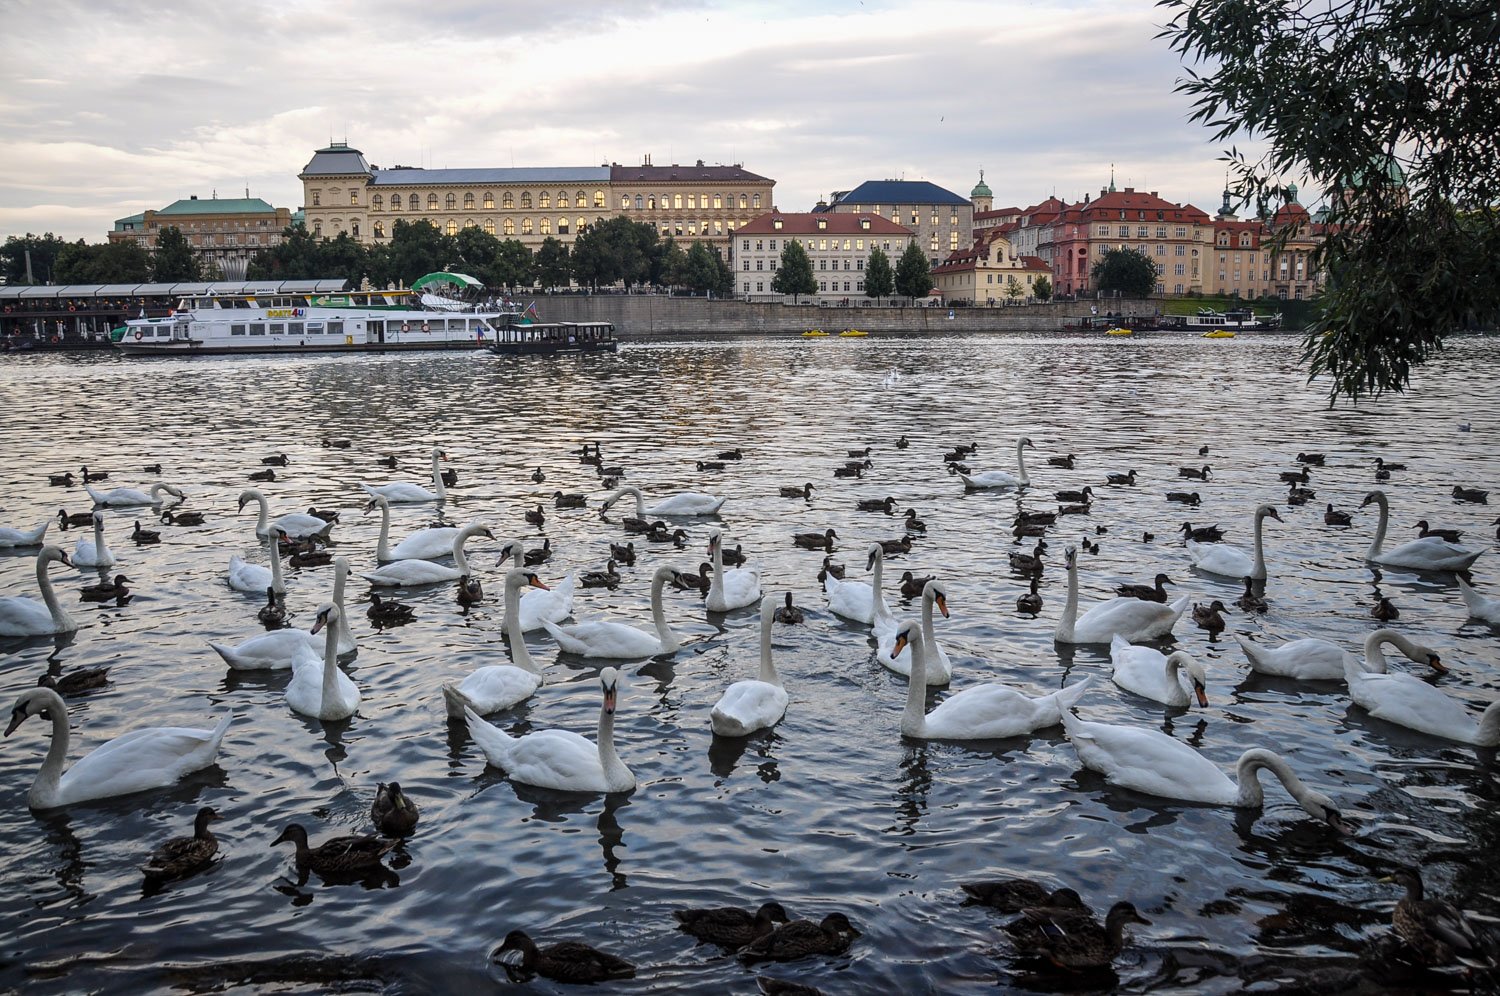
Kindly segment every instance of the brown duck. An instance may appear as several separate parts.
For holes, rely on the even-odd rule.
[[[673,913],[683,931],[703,941],[731,948],[739,948],[771,932],[777,925],[786,923],[788,918],[780,903],[772,901],[762,904],[755,912],[735,907],[679,909]]]
[[[539,974],[554,981],[586,984],[633,977],[636,969],[627,961],[579,942],[565,941],[540,947],[523,931],[513,930],[491,957],[506,966],[507,972],[527,977]]]
[[[177,880],[193,874],[207,867],[212,861],[218,850],[218,842],[209,829],[209,823],[220,817],[212,807],[202,807],[195,816],[193,836],[169,839],[154,850],[141,869],[148,885]]]

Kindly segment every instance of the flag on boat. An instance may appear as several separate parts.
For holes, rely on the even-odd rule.
[[[526,309],[524,310],[523,315],[539,320],[539,314],[536,308],[535,301],[529,303]]]

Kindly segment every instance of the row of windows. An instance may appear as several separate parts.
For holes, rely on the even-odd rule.
[[[628,194],[622,194],[620,200],[620,210],[634,210],[676,209],[717,209],[735,209],[735,195],[689,193],[685,195],[680,193],[669,195],[664,193],[659,196],[636,194],[633,198]],[[761,208],[761,193],[747,196],[744,192],[738,194],[738,208],[742,210]]]
[[[736,194],[664,194],[659,195],[621,194],[620,209],[627,210],[687,209],[735,209]],[[379,212],[388,209],[394,212],[403,210],[418,211],[422,209],[422,196],[414,192],[405,196],[399,193],[391,194],[387,203],[384,195],[377,193],[370,198],[371,209]],[[564,191],[557,191],[555,202],[556,208],[585,207],[591,203],[594,208],[603,209],[607,203],[604,190],[595,190],[591,198],[580,189],[572,198]],[[521,192],[518,198],[512,191],[505,191],[500,200],[501,210],[532,210],[534,196],[528,191]],[[474,210],[479,203],[486,210],[494,210],[497,202],[493,193],[486,190],[478,200],[472,191],[462,195],[462,209]],[[747,194],[742,192],[737,195],[738,208],[759,210],[761,206],[761,193]],[[456,193],[448,192],[442,197],[441,204],[443,210],[459,210],[460,199]],[[545,190],[537,195],[537,208],[544,210],[553,208],[554,196]],[[430,191],[426,196],[426,210],[439,210],[439,195]],[[357,188],[349,190],[349,205],[360,206],[360,193]],[[311,191],[312,206],[321,206],[321,191]],[[330,196],[335,196],[338,190],[332,190]]]
[[[1135,228],[1135,237],[1142,239],[1151,237],[1152,230],[1149,226],[1140,225]],[[1098,224],[1095,230],[1097,236],[1108,237],[1111,232],[1111,226],[1106,224]],[[1188,229],[1184,226],[1176,226],[1173,230],[1173,237],[1179,239],[1188,238]],[[1130,225],[1118,225],[1118,238],[1130,238],[1131,230]],[[1166,226],[1157,226],[1154,230],[1155,238],[1164,239],[1168,237],[1168,230]],[[1248,232],[1244,237],[1248,240]],[[1195,238],[1197,233],[1195,229]]]
[[[860,281],[842,281],[842,288],[844,292],[854,291],[863,292],[865,287],[864,282]],[[822,292],[839,292],[839,282],[819,281],[818,290]],[[755,293],[765,293],[765,281],[755,281],[754,286]],[[742,292],[747,294],[751,292],[751,281],[746,280],[742,284]]]
[[[344,321],[330,321],[326,323],[311,323],[324,327],[308,329],[303,322],[284,323],[280,322],[267,323],[259,322],[243,324],[231,324],[230,334],[234,336],[245,336],[282,335],[287,334],[298,336],[306,334],[344,335]]]
[[[808,251],[840,251],[840,239],[807,239],[802,243]],[[864,238],[854,239],[844,238],[842,242],[842,251],[865,251],[865,242]],[[778,239],[768,240],[754,239],[754,251],[779,251]],[[752,239],[742,239],[742,251],[751,252]],[[883,251],[890,252],[892,248],[891,239],[885,239],[880,245]],[[870,249],[876,248],[877,244],[876,240],[870,239]],[[787,239],[788,243],[803,240]]]

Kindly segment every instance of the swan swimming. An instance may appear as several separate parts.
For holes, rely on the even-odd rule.
[[[933,610],[935,605],[945,618],[949,617],[946,588],[937,580],[929,580],[923,587],[921,603],[920,629],[924,651],[930,656],[924,669],[925,683],[928,687],[939,687],[950,683],[953,671],[951,660],[936,639],[934,625]],[[881,665],[898,674],[910,677],[913,673],[913,653],[908,642],[897,649],[899,625],[893,618],[886,621],[890,628],[877,627],[875,633],[877,644],[876,658]]]
[[[440,462],[448,459],[444,451],[438,448],[432,448],[431,455],[433,490],[408,482],[395,482],[384,485],[372,486],[361,483],[360,486],[371,498],[382,497],[391,503],[420,503],[446,500],[446,489],[440,468]]]
[[[642,492],[636,487],[622,487],[606,499],[601,507],[601,516],[620,498],[628,495],[635,499],[637,519],[717,515],[728,498],[700,492],[680,492],[667,496],[648,508],[644,504]]]
[[[1026,488],[1030,483],[1024,460],[1024,448],[1035,446],[1029,438],[1024,436],[1019,439],[1016,447],[1018,470],[1016,476],[1004,471],[989,471],[972,474],[959,473],[958,475],[963,481],[967,491],[997,488]]]
[[[1356,661],[1346,664],[1346,679],[1351,700],[1374,717],[1437,737],[1484,747],[1500,746],[1500,700],[1494,701],[1476,718],[1463,703],[1412,675],[1386,671],[1384,658],[1380,651],[1381,644],[1393,644],[1412,660],[1423,661],[1441,671],[1441,662],[1438,654],[1393,630],[1383,629],[1371,633],[1366,640],[1366,662],[1363,668]]]
[[[59,547],[47,545],[36,556],[35,569],[38,588],[42,597],[42,604],[24,596],[0,596],[0,635],[9,637],[51,635],[76,631],[80,626],[60,605],[47,572],[49,563],[57,562],[72,567],[68,554]]]
[[[320,607],[311,633],[315,635],[321,631],[325,633],[324,655],[320,661],[297,657],[292,663],[293,675],[285,690],[285,700],[292,709],[302,715],[325,721],[338,721],[351,717],[357,709],[361,699],[359,687],[339,669],[337,662],[338,633],[337,622],[341,613],[335,605],[329,603]]]
[[[278,595],[285,595],[286,589],[281,564],[279,539],[272,538],[269,543],[270,568],[247,562],[238,554],[231,555],[225,580],[230,587],[237,591],[263,596],[269,586]]]
[[[454,566],[441,565],[428,560],[414,559],[402,560],[380,565],[372,571],[364,572],[360,576],[374,586],[409,586],[453,581],[471,574],[464,550],[466,541],[475,536],[483,536],[490,539],[494,538],[489,527],[481,523],[473,523],[460,529],[453,539],[450,550],[454,560]]]
[[[108,547],[104,537],[104,514],[97,510],[92,514],[93,534],[92,538],[81,538],[77,541],[72,558],[73,565],[79,567],[111,567],[117,563],[117,559]]]
[[[0,548],[8,548],[30,546],[42,543],[52,520],[49,519],[36,528],[28,530],[5,527],[0,527]]]
[[[715,612],[726,612],[753,604],[761,598],[761,590],[758,572],[747,568],[725,569],[723,563],[722,534],[714,529],[709,536],[709,553],[713,567],[713,574],[705,601],[706,609]]]
[[[534,572],[520,568],[514,568],[507,572],[505,584],[506,632],[511,651],[512,664],[482,666],[471,673],[458,684],[444,683],[441,687],[447,713],[453,719],[464,719],[466,710],[483,715],[507,709],[530,696],[541,684],[543,679],[526,646],[523,631],[519,628],[521,588],[526,585],[542,591],[547,589]]]
[[[866,570],[872,572],[872,582],[844,581],[833,576],[832,571],[825,574],[824,591],[831,611],[848,620],[874,626],[879,622],[880,632],[896,627],[894,617],[883,596],[883,549],[879,543],[873,543],[868,552]]]
[[[577,582],[576,573],[569,573],[561,582],[549,588],[544,586],[533,587],[521,593],[519,604],[519,615],[522,632],[529,632],[542,628],[544,621],[560,624],[566,619],[573,615]],[[524,566],[524,543],[517,539],[508,538],[496,541],[502,544],[497,566],[509,559],[516,568]],[[508,626],[509,615],[505,618]]]
[[[234,646],[208,641],[209,646],[221,657],[229,668],[237,670],[283,670],[293,668],[298,661],[320,663],[325,640],[316,633],[289,627],[260,634]],[[348,614],[344,604],[344,589],[349,570],[348,560],[341,556],[335,559],[335,578],[331,602],[340,609],[336,623],[338,635],[337,654],[341,656],[356,652],[357,645],[348,621]]]
[[[1068,593],[1062,616],[1055,631],[1055,641],[1062,643],[1109,643],[1116,634],[1131,642],[1143,642],[1169,636],[1177,620],[1188,607],[1191,600],[1188,595],[1168,605],[1119,596],[1096,604],[1081,617],[1077,615],[1078,589],[1076,548],[1070,546],[1064,551],[1068,580]]]
[[[1199,706],[1207,707],[1206,676],[1203,665],[1185,651],[1177,651],[1168,656],[1152,648],[1133,645],[1117,633],[1111,640],[1112,679],[1121,687],[1140,696],[1174,707],[1190,707],[1191,699],[1180,677],[1185,671],[1190,681]]]
[[[1190,539],[1184,544],[1195,568],[1205,572],[1238,579],[1247,577],[1257,580],[1267,579],[1263,550],[1263,520],[1268,517],[1283,521],[1274,505],[1262,504],[1255,510],[1253,526],[1253,557],[1235,547],[1221,543],[1200,543]]]
[[[1353,659],[1353,655],[1336,644],[1319,638],[1306,638],[1295,640],[1274,648],[1253,643],[1245,637],[1236,634],[1235,638],[1245,655],[1252,671],[1267,675],[1304,680],[1344,680],[1346,659]]]
[[[1459,590],[1467,608],[1470,618],[1479,619],[1492,625],[1500,625],[1500,599],[1490,599],[1476,592],[1463,578],[1459,576],[1458,581]]]
[[[443,526],[424,528],[405,538],[392,549],[389,544],[390,517],[390,501],[383,496],[375,496],[365,506],[366,512],[378,509],[381,513],[381,525],[377,543],[376,559],[380,563],[411,559],[434,560],[451,555],[452,543],[461,528],[456,526]]]
[[[1368,492],[1360,507],[1375,503],[1379,509],[1379,519],[1375,537],[1365,556],[1367,560],[1384,566],[1429,571],[1465,571],[1485,552],[1468,549],[1434,536],[1426,536],[1400,545],[1388,551],[1381,551],[1389,521],[1389,505],[1387,497],[1382,490]]]
[[[238,510],[242,512],[246,505],[254,501],[258,506],[258,515],[255,533],[261,537],[274,536],[277,531],[284,532],[293,539],[317,538],[327,540],[334,523],[307,513],[289,513],[270,521],[268,500],[262,491],[253,488],[242,491],[238,500]]]
[[[149,493],[126,487],[115,488],[106,492],[102,492],[85,483],[85,489],[96,506],[113,506],[118,507],[152,505],[158,504],[162,493],[169,493],[180,502],[186,499],[183,492],[174,486],[163,483],[157,483],[150,486]]]
[[[781,720],[788,706],[788,695],[772,659],[771,638],[772,627],[779,598],[773,594],[762,599],[760,610],[760,669],[758,678],[733,682],[710,711],[712,731],[718,736],[744,736],[773,726]]]
[[[630,625],[611,621],[589,621],[566,626],[544,621],[543,626],[564,652],[584,657],[610,659],[630,659],[656,656],[674,653],[681,646],[680,641],[667,622],[663,608],[662,595],[665,584],[679,574],[675,569],[663,565],[654,572],[651,587],[651,611],[656,633],[652,635]]]

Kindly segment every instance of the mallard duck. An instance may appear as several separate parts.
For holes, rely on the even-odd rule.
[[[93,602],[102,602],[120,598],[129,594],[128,584],[131,580],[123,574],[116,574],[112,581],[102,581],[97,584],[85,586],[81,590],[81,596],[84,601]]]
[[[457,485],[459,479],[457,470],[453,468],[441,469],[439,475],[442,482],[445,487],[452,487]]]
[[[367,610],[367,617],[378,626],[400,625],[414,621],[414,612],[412,606],[400,602],[395,599],[382,599],[378,593],[372,590],[370,594],[371,604]]]
[[[1383,622],[1388,622],[1399,618],[1401,611],[1391,602],[1390,598],[1376,593],[1376,603],[1368,614],[1373,618]]]
[[[280,601],[274,586],[268,586],[266,590],[267,598],[267,604],[261,607],[257,614],[258,620],[269,630],[279,629],[287,625],[287,611],[285,607]]]
[[[1021,878],[1004,878],[993,880],[984,880],[959,884],[961,890],[975,903],[1009,913],[1016,913],[1025,908],[1042,907],[1055,904],[1049,902],[1054,893],[1035,881]]]
[[[868,446],[861,449],[847,449],[847,455],[851,458],[869,458],[872,448]]]
[[[160,542],[160,531],[142,530],[139,520],[135,520],[133,530],[129,537],[138,545],[145,545],[156,544]]]
[[[1059,505],[1057,514],[1061,516],[1070,515],[1086,515],[1091,514],[1091,505],[1088,503],[1070,503],[1070,504]]]
[[[903,434],[899,438],[895,444],[896,448],[900,449],[904,449],[908,448],[910,444],[907,436]]]
[[[1024,509],[1019,509],[1012,525],[1028,524],[1033,525],[1050,525],[1055,523],[1058,513]]]
[[[867,459],[863,460],[854,460],[846,461],[844,466],[850,468],[854,468],[862,471],[872,469],[874,465],[872,461]]]
[[[91,473],[86,465],[81,468],[82,482],[85,484],[104,481],[109,478],[109,472],[103,472]]]
[[[377,792],[370,811],[371,818],[379,833],[388,838],[401,838],[409,836],[414,830],[420,815],[419,807],[405,796],[399,784],[395,782],[378,784]]]
[[[1475,488],[1467,488],[1460,486],[1454,486],[1452,493],[1453,499],[1463,502],[1487,504],[1488,491]]]
[[[934,576],[917,577],[910,571],[905,571],[902,575],[900,585],[900,593],[905,598],[917,598],[921,596],[927,582],[934,580]]]
[[[1191,613],[1195,623],[1212,634],[1217,634],[1227,626],[1222,614],[1227,608],[1220,600],[1215,600],[1207,606],[1200,603],[1194,605]]]
[[[943,456],[943,462],[950,464],[956,464],[962,462],[968,454],[967,450],[962,448],[958,448],[947,452]]]
[[[1262,613],[1268,611],[1268,604],[1264,597],[1256,595],[1253,589],[1254,582],[1251,577],[1247,576],[1243,579],[1245,589],[1242,595],[1234,603],[1242,610],[1248,613]]]
[[[457,582],[456,599],[459,606],[465,610],[475,605],[482,603],[484,597],[481,581],[466,574],[459,577]]]
[[[1098,543],[1092,541],[1085,535],[1081,541],[1081,547],[1084,552],[1093,555],[1098,555],[1100,547]]]
[[[62,474],[48,474],[48,482],[50,486],[72,486],[75,480],[74,475],[70,472],[66,472]]]
[[[805,620],[805,616],[802,610],[793,604],[793,597],[791,592],[786,592],[783,606],[777,608],[774,614],[774,621],[791,625],[802,624]]]
[[[218,850],[218,842],[209,829],[209,823],[220,818],[212,807],[202,807],[195,816],[193,836],[169,839],[155,849],[140,869],[148,885],[165,883],[186,877],[208,867]]]
[[[1023,911],[1023,919],[1007,927],[1017,946],[1028,954],[1045,958],[1059,967],[1076,971],[1110,966],[1123,947],[1123,930],[1126,923],[1151,924],[1128,902],[1121,901],[1110,908],[1102,927],[1091,913],[1080,911],[1070,917],[1065,909]]]
[[[704,562],[699,565],[698,573],[676,572],[671,579],[671,583],[675,589],[683,591],[692,590],[706,594],[712,582],[712,564]]]
[[[820,583],[824,582],[829,576],[842,581],[845,577],[845,565],[832,562],[830,556],[825,556],[817,578]]]
[[[1211,475],[1211,466],[1205,465],[1200,468],[1188,467],[1178,467],[1178,476],[1185,479],[1193,479],[1206,481],[1210,479]]]
[[[780,903],[772,901],[763,904],[754,912],[736,907],[682,909],[672,912],[681,930],[700,940],[731,948],[739,948],[772,931],[778,924],[787,923],[788,917]]]
[[[530,567],[540,565],[551,559],[553,553],[550,543],[550,539],[544,538],[543,545],[539,548],[525,551],[523,555],[523,565]]]
[[[285,453],[280,453],[270,456],[262,457],[260,461],[262,465],[271,466],[279,466],[286,467],[289,463],[289,459]]]
[[[1327,503],[1324,518],[1325,524],[1332,526],[1349,526],[1352,521],[1352,513],[1346,511],[1338,510],[1331,503]]]
[[[554,507],[558,509],[583,508],[587,506],[587,500],[586,495],[579,493],[564,493],[559,490],[554,493]]]
[[[307,511],[308,515],[322,520],[329,523],[338,523],[340,520],[340,513],[335,510],[319,510],[314,506],[310,506]]]
[[[744,565],[747,560],[747,555],[743,552],[742,545],[738,544],[732,549],[725,547],[721,548],[721,555],[722,563],[727,567],[739,567]]]
[[[1418,528],[1420,537],[1437,537],[1450,543],[1457,543],[1463,535],[1463,530],[1444,528],[1430,528],[1428,521],[1424,519],[1417,522],[1414,528]]]
[[[1206,443],[1199,448],[1198,454],[1201,456],[1206,456],[1210,453],[1209,447]]]
[[[75,513],[69,513],[64,510],[60,509],[58,516],[60,528],[65,530],[71,527],[82,526],[91,526],[93,522],[93,512]]]
[[[308,567],[323,566],[333,563],[333,553],[325,549],[296,549],[289,556],[289,562],[292,567],[303,568]]]
[[[721,451],[716,454],[716,459],[720,460],[737,461],[743,459],[743,453],[741,448],[737,447],[735,449],[726,451]]]
[[[680,549],[686,546],[687,532],[680,527],[669,531],[664,522],[653,523],[651,531],[647,533],[646,539],[650,542],[669,542]]]
[[[189,511],[175,512],[171,509],[166,509],[161,514],[160,519],[162,523],[178,526],[198,526],[204,524],[205,517],[203,512]]]
[[[507,972],[526,977],[537,975],[563,983],[586,984],[634,977],[635,969],[628,961],[578,942],[566,941],[539,947],[524,931],[514,930],[507,935],[502,944],[491,957],[505,965]]]
[[[634,566],[636,554],[633,542],[622,545],[611,542],[610,547],[610,557],[623,566]]]
[[[398,465],[398,459],[396,455],[392,454],[387,455],[377,458],[375,462],[381,466],[390,469],[395,469]]]
[[[1116,587],[1116,592],[1121,596],[1128,597],[1165,604],[1168,600],[1163,585],[1168,584],[1176,584],[1164,573],[1157,573],[1153,585],[1135,584],[1123,584]]]
[[[1283,483],[1302,485],[1309,483],[1310,479],[1310,472],[1307,466],[1304,466],[1297,471],[1286,471],[1278,473],[1278,479]]]
[[[1218,524],[1200,527],[1194,527],[1188,522],[1184,522],[1180,528],[1184,535],[1184,539],[1200,543],[1210,543],[1222,541],[1225,537],[1222,529]]]
[[[1120,486],[1134,486],[1136,483],[1136,471],[1132,468],[1128,473],[1124,474],[1114,473],[1107,474],[1107,483],[1111,485]]]
[[[903,553],[909,553],[912,546],[912,538],[908,535],[904,535],[900,539],[894,540],[877,540],[886,555],[893,555]]]
[[[584,588],[614,588],[620,583],[621,577],[617,570],[617,563],[612,559],[607,562],[605,571],[586,571],[578,575],[578,584]]]
[[[545,521],[545,515],[542,507],[539,503],[535,508],[524,513],[524,518],[527,523],[538,526],[544,525]]]
[[[1043,567],[1043,554],[1047,548],[1045,542],[1039,540],[1030,554],[1014,551],[1010,551],[1008,555],[1011,568],[1024,574],[1030,574],[1040,572]]]
[[[621,466],[603,466],[602,464],[596,466],[597,473],[602,477],[613,478],[617,478],[625,476],[625,469]]]
[[[1142,542],[1148,544],[1152,543],[1156,535],[1146,530],[1142,535]]]
[[[799,547],[809,549],[823,549],[831,553],[834,548],[834,542],[837,537],[836,531],[829,527],[824,533],[813,532],[801,532],[793,534],[793,543]]]
[[[881,499],[860,499],[856,501],[856,510],[870,512],[883,512],[889,515],[893,514],[896,500],[891,495]]]
[[[293,842],[296,848],[295,860],[299,869],[310,869],[321,874],[335,874],[368,871],[380,866],[382,857],[397,845],[397,841],[381,839],[373,836],[351,835],[332,838],[315,847],[310,847],[306,830],[300,824],[292,823],[287,826],[273,843],[273,847],[285,842]]]
[[[862,468],[856,465],[854,466],[846,466],[834,468],[833,476],[839,478],[858,478],[862,477]]]
[[[1016,603],[1018,612],[1034,615],[1038,615],[1043,606],[1043,600],[1039,593],[1039,586],[1041,578],[1040,573],[1031,575],[1030,591],[1019,596]]]
[[[1306,489],[1300,489],[1295,485],[1289,485],[1288,493],[1285,497],[1285,503],[1290,506],[1298,507],[1306,505],[1310,497],[1315,497],[1315,493],[1311,492]]]
[[[1296,461],[1300,463],[1323,466],[1325,462],[1325,454],[1321,453],[1309,453],[1299,452],[1296,456]]]
[[[55,677],[48,672],[38,677],[37,686],[49,688],[65,698],[106,685],[110,667],[103,667],[76,670],[60,677]]]
[[[352,440],[345,437],[330,437],[324,436],[321,441],[324,447],[346,449],[352,447]]]
[[[1387,471],[1406,470],[1407,467],[1405,463],[1385,461],[1382,457],[1375,457],[1374,463],[1378,471]]]
[[[1055,498],[1060,502],[1085,503],[1091,502],[1093,494],[1091,486],[1087,486],[1080,490],[1060,490],[1054,492]]]
[[[1188,492],[1172,491],[1166,493],[1166,499],[1170,502],[1174,502],[1193,506],[1197,506],[1201,504],[1201,499],[1198,492]]]
[[[1437,966],[1458,963],[1474,968],[1487,969],[1496,967],[1493,954],[1482,950],[1477,929],[1462,910],[1443,900],[1425,898],[1421,875],[1416,869],[1401,868],[1381,881],[1392,881],[1405,887],[1406,895],[1396,903],[1392,918],[1394,931],[1426,965]]]
[[[721,461],[704,461],[700,460],[696,462],[696,469],[700,471],[721,471],[725,469],[725,463]]]
[[[546,476],[541,466],[538,466],[532,474],[530,479],[535,483],[544,483],[546,479]]]
[[[795,920],[781,925],[745,946],[740,952],[740,957],[746,961],[769,960],[791,960],[815,954],[842,954],[860,934],[843,913],[832,912],[819,923],[808,920]]]
[[[268,468],[261,471],[251,472],[248,476],[248,480],[259,482],[273,482],[277,479],[274,469]]]
[[[1391,478],[1391,471],[1384,469],[1378,469],[1374,475],[1376,481],[1381,482],[1389,481]]]
[[[808,482],[801,487],[785,486],[779,486],[779,496],[791,498],[799,498],[810,501],[814,487],[812,483]]]
[[[1047,465],[1070,470],[1075,468],[1075,456],[1070,453],[1063,456],[1052,456],[1047,458]]]

